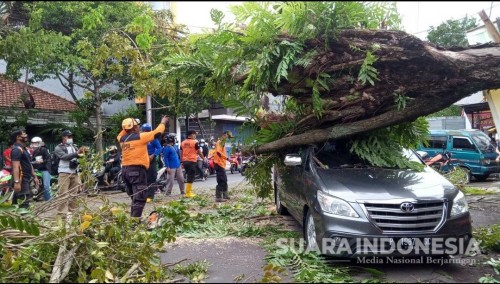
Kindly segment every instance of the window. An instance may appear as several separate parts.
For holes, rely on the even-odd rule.
[[[446,148],[447,138],[446,136],[433,136],[428,139],[428,148],[441,149],[442,149]]]
[[[474,150],[476,149],[474,145],[471,143],[469,139],[465,138],[460,138],[454,137],[453,140],[453,148],[456,149],[470,150]]]

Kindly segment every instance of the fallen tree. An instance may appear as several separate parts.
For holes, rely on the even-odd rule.
[[[319,88],[321,102],[324,107],[321,118],[312,113],[299,120],[295,130],[289,136],[260,146],[255,150],[259,153],[266,153],[293,146],[323,142],[329,139],[341,138],[397,124],[436,112],[475,92],[500,87],[500,44],[487,44],[473,47],[448,50],[434,46],[404,32],[380,30],[343,30],[338,38],[328,43],[331,49],[318,53],[307,67],[296,66],[290,71],[289,78],[297,78],[293,80],[281,80],[277,88],[269,85],[269,91],[277,96],[286,94],[296,99],[298,103],[313,106],[312,92],[307,86],[307,79],[319,77],[322,73],[336,79],[332,84]],[[372,65],[378,72],[378,80],[374,85],[357,82],[353,83],[353,73],[358,73],[365,61],[365,54],[359,50],[370,50],[374,45],[378,46],[372,54],[379,59]],[[309,49],[319,49],[325,45],[323,39],[305,45]],[[404,107],[398,107],[398,95],[408,102]],[[243,82],[246,77],[239,77],[238,81]],[[358,51],[353,52],[353,45]]]
[[[475,92],[500,87],[500,44],[491,44],[462,48],[443,48],[423,41],[398,29],[399,18],[394,3],[354,2],[285,2],[259,3],[251,2],[232,8],[236,23],[224,23],[222,12],[212,10],[212,18],[218,27],[210,33],[189,37],[190,50],[170,55],[163,63],[164,78],[177,78],[194,93],[216,99],[239,114],[252,117],[245,125],[257,134],[246,142],[254,141],[252,152],[265,155],[254,173],[249,173],[250,182],[261,187],[263,195],[271,188],[269,167],[278,160],[275,154],[288,147],[325,142],[330,139],[350,138],[351,150],[375,165],[406,167],[398,148],[414,148],[425,140],[428,130],[424,116],[438,111]],[[279,112],[262,108],[262,100],[269,94],[282,98]]]

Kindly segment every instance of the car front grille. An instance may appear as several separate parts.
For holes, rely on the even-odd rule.
[[[404,212],[401,208],[401,202],[391,204],[387,203],[363,203],[369,218],[385,233],[390,232],[396,233],[433,231],[440,225],[445,215],[445,205],[443,201],[431,201],[429,202],[422,202],[412,203],[415,209],[411,212]]]

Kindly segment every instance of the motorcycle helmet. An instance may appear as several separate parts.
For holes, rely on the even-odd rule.
[[[168,135],[166,138],[167,143],[171,144],[169,143],[175,144],[176,140],[176,137],[172,135]]]
[[[42,146],[43,142],[43,140],[39,137],[33,137],[31,140],[31,147],[33,148],[37,148]]]
[[[141,131],[145,132],[149,132],[152,131],[152,126],[148,123],[146,123],[141,126]]]

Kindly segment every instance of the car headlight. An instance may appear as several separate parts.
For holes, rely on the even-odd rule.
[[[464,195],[460,190],[459,192],[455,198],[454,197],[451,213],[451,217],[452,217],[468,212],[468,205]]]
[[[336,215],[350,217],[358,218],[359,216],[349,204],[345,201],[325,194],[318,190],[318,201],[322,210],[322,211]]]

